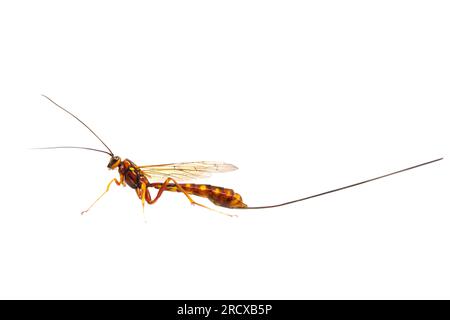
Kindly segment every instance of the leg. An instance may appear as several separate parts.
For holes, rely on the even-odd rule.
[[[82,216],[85,213],[87,213],[100,199],[108,192],[111,185],[114,181],[119,187],[122,183],[124,178],[121,176],[119,181],[115,178],[110,181],[107,186],[106,190],[90,205],[89,208],[81,212]]]
[[[138,197],[142,202],[142,206],[144,206],[145,202],[145,201],[150,204],[151,204],[152,199],[151,198],[147,184],[143,183],[142,182],[141,188],[136,188],[135,190]]]
[[[145,200],[146,196],[145,198],[146,192],[147,190],[146,185],[144,182],[141,186],[141,197],[143,212],[144,210]]]
[[[141,186],[141,188],[136,188],[135,190],[138,197],[142,202],[142,213],[144,218],[144,222],[147,223],[147,221],[144,210],[145,206],[145,202],[147,199],[147,194],[149,194],[148,190],[145,183],[144,182]],[[149,199],[151,199],[150,197]],[[149,195],[148,196],[149,198]]]
[[[197,205],[204,208],[208,209],[227,216],[234,217],[238,217],[235,215],[227,214],[209,207],[208,207],[193,200],[189,194],[173,179],[171,178],[167,178],[159,190],[155,198],[149,202],[149,204],[153,204],[159,199],[169,183],[171,182],[176,186],[178,190],[184,194],[188,199],[192,205]]]

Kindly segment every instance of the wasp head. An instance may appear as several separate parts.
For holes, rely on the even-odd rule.
[[[117,168],[120,164],[121,162],[121,158],[118,156],[112,156],[107,166],[109,169],[113,169]]]

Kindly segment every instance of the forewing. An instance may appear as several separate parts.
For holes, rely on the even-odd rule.
[[[238,169],[237,167],[231,164],[221,162],[205,161],[200,161],[196,162],[188,162],[141,166],[139,167],[146,175],[155,180],[164,180],[170,177],[178,181],[188,181],[201,178],[206,178],[215,173],[219,173],[233,171]]]

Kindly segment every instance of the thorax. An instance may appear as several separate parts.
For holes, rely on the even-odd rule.
[[[126,159],[121,162],[121,163],[118,168],[119,173],[124,176],[124,179],[127,185],[134,189],[142,187],[141,186],[144,182],[147,186],[149,183],[146,177],[139,167],[130,160]]]

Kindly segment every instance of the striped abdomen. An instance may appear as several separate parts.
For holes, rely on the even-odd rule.
[[[207,198],[216,205],[229,208],[241,208],[248,206],[242,201],[242,197],[231,189],[220,187],[202,184],[177,184],[185,191],[190,194],[202,197]],[[167,184],[165,190],[172,191],[181,192],[175,184]],[[150,186],[159,189],[162,187],[163,183],[151,183]]]

